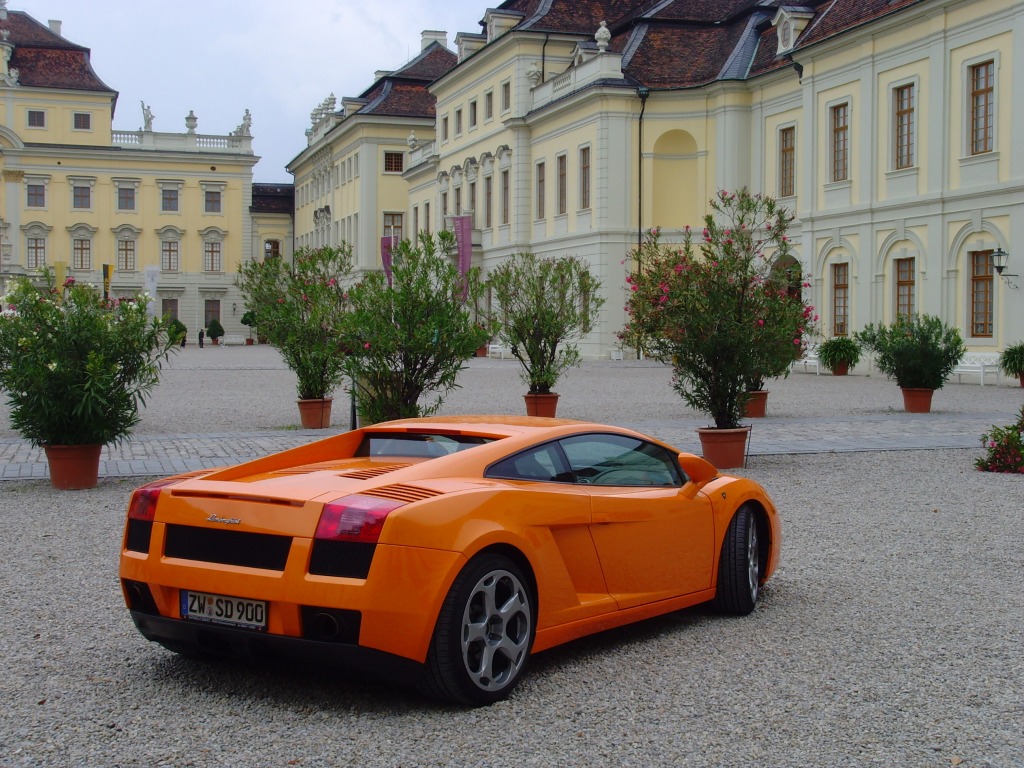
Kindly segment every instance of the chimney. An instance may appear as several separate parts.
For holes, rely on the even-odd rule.
[[[61,36],[62,24],[62,20],[50,19],[48,23],[50,31],[57,35],[57,36]]]
[[[437,42],[443,47],[447,48],[447,35],[446,31],[430,30],[425,30],[422,32],[421,45],[421,51],[426,50],[432,42]]]

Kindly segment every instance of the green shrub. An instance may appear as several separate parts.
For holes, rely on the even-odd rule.
[[[854,335],[860,343],[875,352],[877,366],[884,374],[894,379],[901,388],[919,388],[936,390],[942,388],[946,380],[967,351],[959,330],[946,324],[938,317],[927,315],[915,315],[908,317],[900,317],[889,326],[870,324]]]
[[[207,336],[212,339],[215,340],[219,339],[224,336],[225,332],[223,327],[217,318],[211,318],[207,328]]]

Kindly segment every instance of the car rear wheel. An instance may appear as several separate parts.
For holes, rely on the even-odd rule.
[[[471,705],[489,704],[507,697],[516,685],[526,665],[534,634],[533,598],[527,580],[519,567],[506,557],[491,553],[474,558],[457,577],[442,606],[428,656],[425,674],[420,684],[420,690],[435,697]]]
[[[738,615],[747,615],[753,610],[759,595],[760,571],[760,551],[756,515],[750,507],[744,506],[739,509],[731,521],[722,546],[715,602],[716,607],[723,613]]]

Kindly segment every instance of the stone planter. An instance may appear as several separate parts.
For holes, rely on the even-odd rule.
[[[43,447],[47,458],[51,483],[54,488],[65,490],[76,490],[96,487],[98,480],[98,470],[102,445],[73,445],[69,446],[47,445]]]

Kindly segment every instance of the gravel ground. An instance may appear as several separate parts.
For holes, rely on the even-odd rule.
[[[143,479],[103,479],[94,490],[63,494],[38,481],[0,482],[0,661],[0,766],[670,766],[1024,766],[1024,534],[1021,478],[973,471],[974,450],[755,456],[743,473],[763,483],[780,508],[784,526],[783,562],[753,615],[726,619],[699,607],[590,638],[537,655],[512,699],[484,709],[462,710],[426,701],[408,690],[293,668],[184,660],[141,638],[124,608],[117,580],[117,555],[127,495]],[[294,421],[292,378],[265,353],[230,349],[180,356],[144,413],[143,431],[288,428]],[[685,415],[660,366],[630,364],[617,371],[613,386],[601,386],[593,364],[571,374],[572,401],[589,403],[587,414],[564,414],[625,421]],[[508,383],[516,368],[496,361],[476,361],[468,387],[452,397],[448,411],[480,410],[480,402],[519,413],[522,401]],[[813,417],[836,409],[821,377],[799,375],[772,385],[775,412]],[[975,387],[948,387],[936,395],[939,408],[993,410],[992,400],[1020,403],[1019,392]],[[894,384],[857,376],[844,386],[843,409],[878,409],[879,389]],[[247,398],[244,416],[236,408],[239,390]]]

